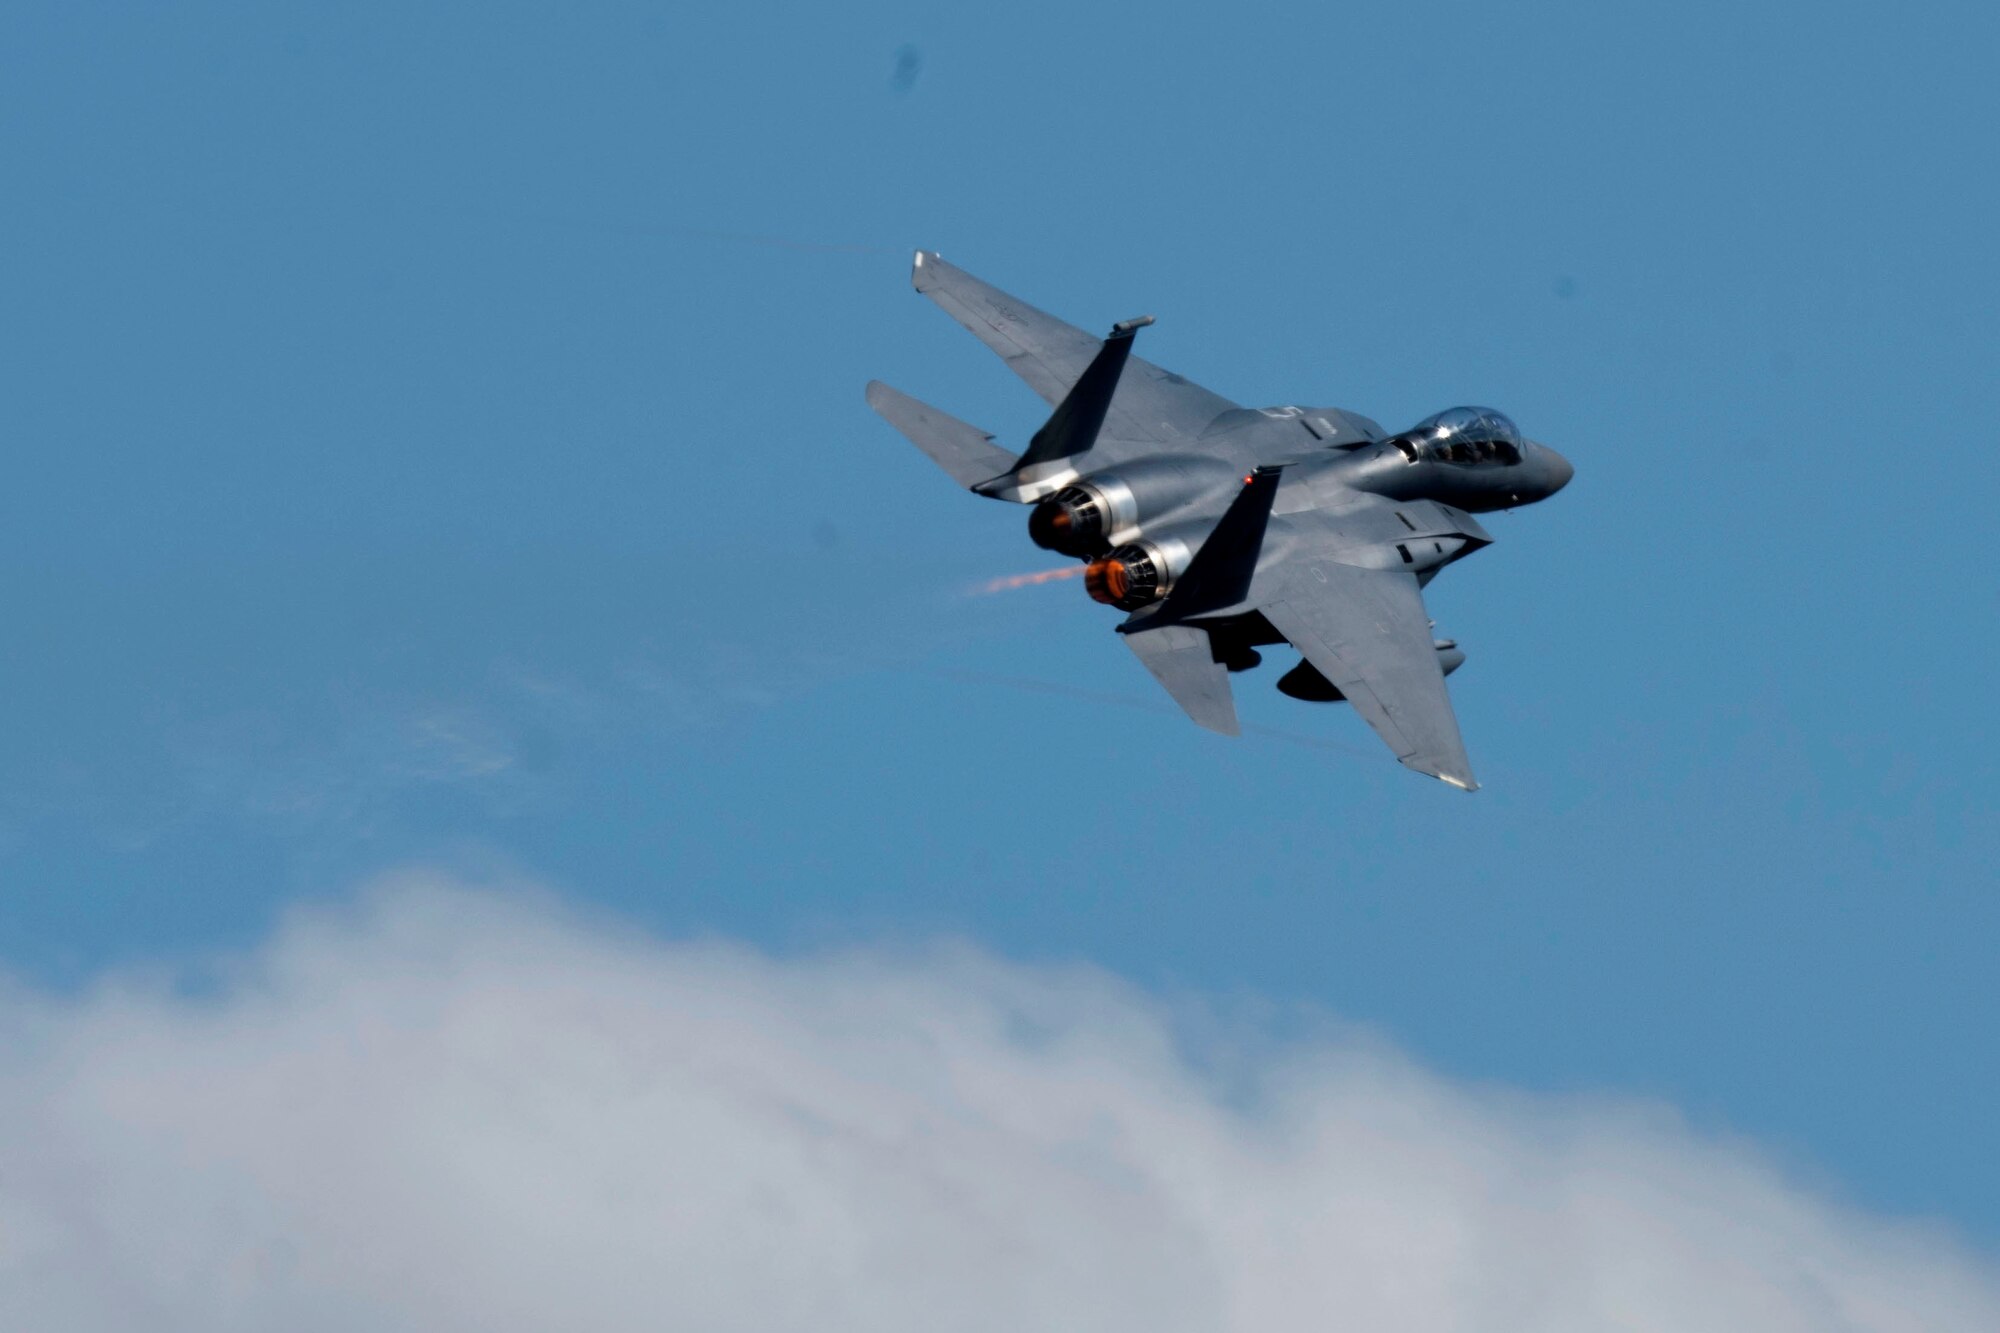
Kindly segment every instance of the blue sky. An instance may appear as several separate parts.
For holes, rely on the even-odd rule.
[[[57,992],[118,966],[244,947],[290,905],[410,862],[537,878],[637,926],[776,949],[964,935],[1010,959],[1092,961],[1153,988],[1325,1007],[1458,1079],[1658,1097],[1874,1211],[1940,1217],[1989,1248],[2000,1239],[1996,766],[1993,385],[2000,344],[1991,8],[1976,6],[1373,7],[1180,7],[680,6],[27,5],[0,17],[0,350],[9,477],[0,491],[0,963]],[[1019,443],[1041,422],[1038,400],[906,283],[918,244],[1086,327],[1153,312],[1143,354],[1243,403],[1336,403],[1396,425],[1457,402],[1495,403],[1578,466],[1561,497],[1489,523],[1499,542],[1432,585],[1431,610],[1470,655],[1452,688],[1483,791],[1468,799],[1400,770],[1354,717],[1276,696],[1271,669],[1237,682],[1245,720],[1277,733],[1224,742],[1173,715],[1074,583],[970,597],[981,579],[1046,567],[1015,511],[961,494],[862,405],[861,384],[880,377]]]

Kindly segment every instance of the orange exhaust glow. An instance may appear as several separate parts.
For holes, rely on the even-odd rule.
[[[1106,558],[1091,562],[1085,569],[1086,590],[1093,599],[1102,603],[1116,605],[1126,597],[1130,588],[1130,577],[1124,562],[1118,559]]]
[[[998,577],[978,586],[972,590],[974,595],[989,595],[1017,588],[1060,581],[1084,575],[1085,567],[1081,565],[1072,565],[1056,569]]]

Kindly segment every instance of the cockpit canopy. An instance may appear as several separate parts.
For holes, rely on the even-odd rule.
[[[1421,458],[1466,465],[1482,463],[1519,464],[1523,456],[1521,434],[1509,418],[1494,409],[1463,405],[1442,411],[1424,419],[1392,441],[1413,462]]]

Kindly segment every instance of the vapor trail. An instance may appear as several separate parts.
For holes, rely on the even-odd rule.
[[[995,673],[931,667],[925,674],[960,684],[997,687],[1023,692],[1065,697],[1085,702],[1147,712],[1159,715],[1178,715],[1180,711],[1167,701],[1078,687],[1061,683]],[[1335,752],[1370,759],[1376,758],[1376,750],[1329,739],[1246,722],[1240,723],[1243,735],[1258,737],[1311,749]]]
[[[544,224],[592,229],[629,235],[667,237],[747,245],[805,253],[838,254],[907,255],[912,247],[821,242],[779,236],[651,221],[534,212],[514,212],[515,217]]]

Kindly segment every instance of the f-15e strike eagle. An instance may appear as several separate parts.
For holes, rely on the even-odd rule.
[[[917,253],[913,284],[995,352],[1055,410],[1018,457],[998,447],[991,435],[876,381],[867,385],[867,403],[961,484],[980,496],[1031,505],[1027,530],[1038,546],[1088,562],[1083,578],[1090,597],[1131,613],[1117,629],[1138,658],[1196,723],[1223,734],[1239,734],[1228,675],[1260,664],[1259,647],[1288,641],[1304,659],[1276,683],[1295,699],[1350,702],[1406,766],[1468,791],[1476,787],[1444,680],[1465,657],[1450,640],[1434,640],[1420,591],[1442,568],[1493,541],[1472,515],[1547,499],[1570,480],[1574,469],[1556,450],[1524,439],[1506,416],[1485,407],[1453,407],[1392,435],[1368,418],[1337,408],[1244,408],[1131,354],[1134,336],[1152,317],[1121,321],[1102,341],[1027,305],[928,252]]]

